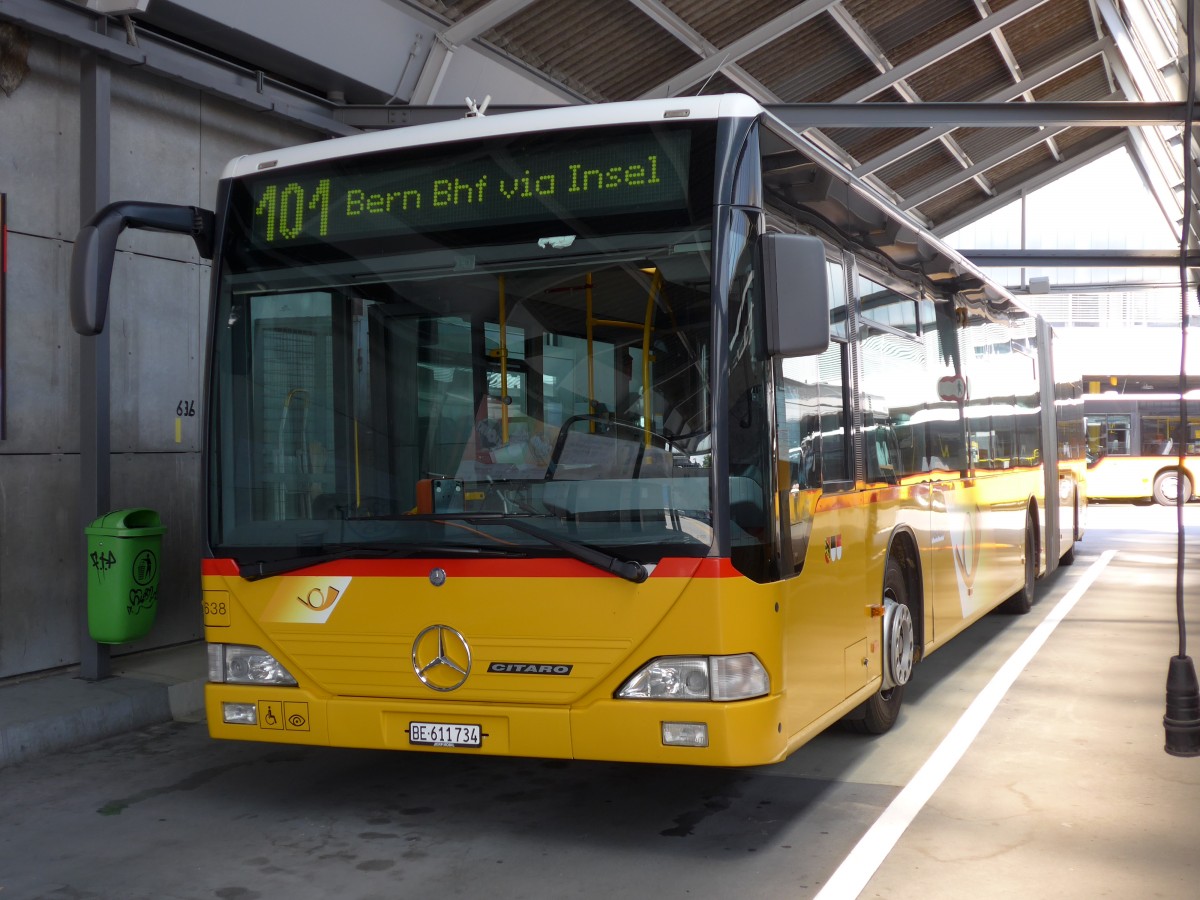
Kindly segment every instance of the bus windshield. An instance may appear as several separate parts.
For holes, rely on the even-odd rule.
[[[278,563],[310,555],[561,555],[566,541],[640,561],[707,553],[712,539],[710,424],[712,128],[676,126],[581,132],[577,139],[526,135],[488,142],[407,149],[291,167],[230,183],[219,264],[210,417],[209,537],[213,552],[246,563]]]

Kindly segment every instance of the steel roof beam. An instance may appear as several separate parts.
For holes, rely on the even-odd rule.
[[[1019,83],[1023,78],[1021,67],[1006,37],[1001,29],[993,29],[990,33],[990,37],[1007,68],[1014,83]],[[1062,162],[1063,156],[1053,137],[1048,137],[1045,141],[1047,149],[1057,162]],[[975,4],[981,15],[985,17],[990,14],[991,10],[987,0],[975,0]],[[1025,101],[1031,102],[1035,100],[1031,90],[1021,95]],[[1102,33],[1098,32],[1096,37],[1102,37]]]
[[[1017,83],[983,98],[980,102],[984,104],[1003,104],[1047,82],[1093,57],[1112,49],[1111,41],[1104,39],[1085,46]],[[859,176],[882,168],[937,139],[940,134],[946,133],[963,124],[971,124],[958,121],[951,121],[934,130],[923,133],[867,161],[853,172]],[[1010,104],[1013,110],[1026,104]],[[987,126],[991,122],[979,122],[980,126]]]
[[[720,50],[689,24],[659,0],[627,0],[677,40],[699,56],[706,59],[720,54]],[[782,101],[773,92],[738,65],[730,63],[721,67],[722,74],[740,88],[763,103],[777,103]]]
[[[358,130],[338,120],[333,113],[335,106],[324,99],[274,83],[262,73],[232,64],[172,42],[149,32],[138,31],[138,47],[127,45],[124,29],[111,36],[97,32],[94,28],[98,15],[82,7],[66,4],[53,4],[40,0],[0,0],[0,19],[9,20],[38,33],[95,53],[101,57],[231,101],[244,106],[290,120],[323,133],[338,135],[354,133]]]
[[[463,44],[477,38],[489,29],[513,16],[531,4],[535,0],[492,0],[444,30],[436,34],[417,79],[410,102],[414,104],[430,103],[436,95],[453,58],[455,50]]]
[[[942,179],[937,182],[903,197],[903,208],[910,211],[924,203],[976,176],[1021,154],[1043,142],[1052,141],[1054,137],[1067,130],[1067,126],[1056,129],[1041,131],[1007,147],[1003,150],[975,163],[971,167]]]
[[[1026,249],[960,249],[959,253],[977,265],[990,267],[1067,268],[1097,268],[1178,267],[1181,259],[1178,248],[1163,250],[1123,250],[1098,249],[1092,250]],[[1186,265],[1190,268],[1200,268],[1200,253],[1192,252],[1186,258]]]
[[[764,103],[766,109],[796,130],[823,127],[904,128],[954,123],[956,127],[1068,127],[1082,125],[1118,127],[1140,123],[1174,124],[1183,120],[1184,103],[1141,103],[1121,101],[1066,101],[1025,103],[990,103],[794,104]],[[353,105],[334,110],[339,122],[359,128],[380,128],[424,124],[462,117],[466,110],[461,104],[420,106],[372,105]],[[490,115],[539,109],[554,108],[555,104],[493,104],[487,109]]]
[[[906,78],[961,49],[968,44],[987,35],[1044,4],[1050,0],[1019,0],[994,13],[976,23],[907,60],[896,65],[886,72],[838,98],[838,102],[857,102],[868,98],[893,85],[896,81]]]
[[[659,0],[627,0],[677,40],[698,56],[706,59],[718,53],[718,49],[690,25]]]
[[[838,0],[806,0],[797,6],[764,24],[719,50],[719,55],[706,58],[678,73],[670,79],[643,93],[641,99],[674,97],[682,90],[704,80],[724,68],[727,63],[735,61],[778,39],[784,34],[820,14],[834,4]]]
[[[839,3],[830,9],[831,16],[835,22],[874,66],[883,74],[894,68],[883,47],[876,43],[869,33]],[[957,163],[965,169],[971,168],[974,162],[949,132],[939,138],[945,149]],[[901,79],[893,85],[907,103],[922,103],[921,98],[905,79]],[[974,177],[981,190],[990,195],[996,193],[989,181],[978,172]],[[999,31],[992,31],[994,36]]]
[[[536,0],[491,0],[447,29],[441,34],[450,45],[458,46],[481,35],[486,31],[507,20],[532,4]]]
[[[1041,172],[1034,176],[1023,179],[1017,184],[955,216],[937,223],[931,230],[940,237],[948,235],[1020,198],[1023,191],[1032,191],[1045,186],[1120,147],[1128,145],[1128,131],[1121,130],[1108,139],[1065,161]]]
[[[858,128],[971,127],[1033,127],[1064,126],[1113,127],[1178,124],[1183,120],[1186,105],[1181,102],[1085,101],[943,102],[846,104],[834,103],[769,104],[767,109],[796,129],[817,127]],[[937,140],[941,135],[921,135],[923,145]],[[874,170],[882,167],[877,160],[871,160],[867,169]]]
[[[1127,93],[1142,97],[1166,97],[1174,95],[1162,74],[1139,53],[1137,40],[1126,25],[1125,16],[1112,0],[1094,0],[1098,13],[1113,36],[1117,66],[1114,75]],[[1139,128],[1132,142],[1133,153],[1171,227],[1178,230],[1182,213],[1181,192],[1177,192],[1175,186],[1184,180],[1179,158],[1168,145],[1168,141],[1160,129]],[[1200,184],[1193,186],[1193,215],[1190,227],[1194,234],[1200,231]]]

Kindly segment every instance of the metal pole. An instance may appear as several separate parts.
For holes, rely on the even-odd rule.
[[[84,526],[110,510],[110,329],[105,328],[98,336],[80,338],[80,451],[79,534],[82,540]],[[81,225],[110,201],[110,129],[111,73],[106,62],[93,53],[84,53],[81,60],[80,187]],[[79,629],[80,677],[93,682],[111,675],[109,647],[91,640],[87,620],[87,566],[81,563]],[[96,27],[103,28],[105,20],[101,16]]]
[[[1044,506],[1045,523],[1044,532],[1044,545],[1047,576],[1058,568],[1061,549],[1060,520],[1063,514],[1060,491],[1059,452],[1056,399],[1056,379],[1053,361],[1053,332],[1048,323],[1039,316],[1036,320],[1036,337],[1039,349],[1040,364],[1038,368],[1041,430],[1043,436]],[[1070,512],[1073,529],[1074,506]]]

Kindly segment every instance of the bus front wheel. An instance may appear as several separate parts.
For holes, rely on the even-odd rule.
[[[1161,473],[1155,479],[1153,487],[1153,498],[1158,504],[1166,506],[1176,505],[1179,491],[1183,493],[1182,497],[1184,504],[1191,499],[1192,489],[1190,478],[1174,470],[1169,470]]]
[[[902,702],[905,683],[911,674],[916,648],[908,595],[909,591],[903,568],[895,558],[889,558],[885,569],[883,589],[883,599],[886,612],[883,638],[884,652],[889,657],[885,663],[885,686],[870,698],[844,720],[851,730],[866,734],[881,734],[889,730],[897,720]]]

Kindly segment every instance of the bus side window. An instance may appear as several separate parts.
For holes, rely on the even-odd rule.
[[[846,431],[850,420],[846,410],[845,395],[845,381],[840,379],[836,382],[825,385],[825,399],[822,405],[820,451],[821,485],[827,489],[831,485],[843,484],[853,481],[853,469],[848,455],[853,445]],[[832,343],[827,354],[832,357],[823,368],[843,372],[846,365],[846,344]]]
[[[1131,454],[1130,437],[1130,417],[1126,415],[1114,416],[1109,415],[1107,419],[1107,432],[1105,442],[1105,452],[1109,455],[1118,455],[1127,456]]]
[[[896,483],[899,467],[899,452],[894,429],[891,424],[885,423],[868,425],[865,430],[866,448],[865,446],[867,481],[883,481],[889,483]]]
[[[927,371],[925,345],[920,337],[863,321],[859,330],[862,372],[862,389],[864,474],[868,482],[896,483],[899,478],[919,472],[928,465],[923,429],[912,427],[912,421],[922,422],[923,386],[931,381]],[[894,293],[886,296],[898,298],[896,315],[890,314],[888,306],[878,306],[871,312],[878,317],[889,316],[897,321],[906,321],[908,310],[915,310],[915,302]]]
[[[833,335],[828,349],[818,356],[785,358],[781,361],[782,379],[776,390],[776,403],[779,456],[779,487],[781,508],[786,510],[783,538],[786,548],[782,558],[791,558],[791,573],[800,572],[807,554],[814,513],[821,491],[844,489],[854,481],[848,455],[851,445],[847,435],[849,419],[847,412],[848,357],[846,343],[838,338],[846,333],[846,297],[843,267],[832,260],[829,265],[831,331]]]
[[[849,478],[844,434],[846,422],[842,387],[843,345],[836,341],[819,357],[788,358],[783,361],[783,409],[779,417],[781,457],[786,453],[791,489],[815,489],[831,482],[842,482]]]

